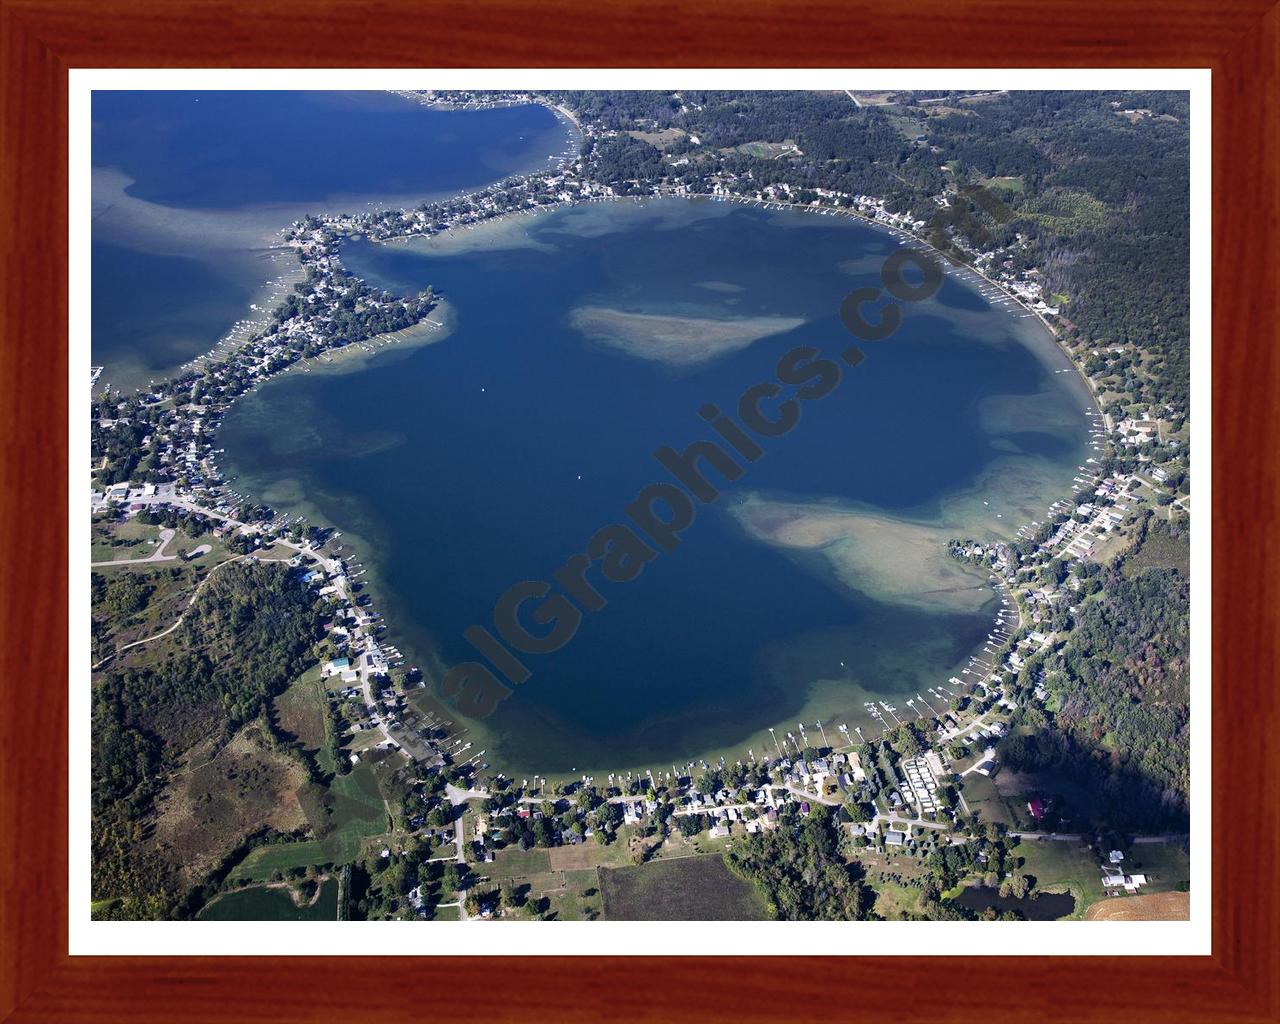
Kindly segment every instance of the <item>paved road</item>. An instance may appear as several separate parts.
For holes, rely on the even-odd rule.
[[[452,806],[457,807],[463,806],[471,799],[483,799],[489,796],[488,791],[471,789],[464,790],[450,783],[446,785],[446,794]],[[456,859],[459,864],[465,863],[465,851],[464,818],[460,815],[455,822],[454,832],[456,849]]]
[[[1078,834],[1032,832],[1009,832],[1010,835],[1029,840],[1040,840],[1047,839],[1057,841],[1087,841],[1088,837]],[[1185,833],[1171,833],[1156,835],[1138,836],[1133,839],[1133,844],[1155,844],[1186,840],[1189,835]]]

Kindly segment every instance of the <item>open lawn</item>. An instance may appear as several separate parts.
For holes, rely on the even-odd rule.
[[[1124,864],[1126,871],[1147,874],[1148,884],[1142,891],[1162,892],[1183,890],[1190,886],[1190,858],[1185,842],[1161,842],[1157,843],[1135,843],[1128,849],[1128,856]]]
[[[1076,900],[1076,906],[1069,919],[1080,919],[1089,906],[1103,897],[1100,862],[1084,842],[1077,841],[1044,840],[1023,840],[1013,851],[1014,857],[1023,859],[1021,871],[1034,877],[1038,888],[1050,892],[1070,891]]]
[[[775,159],[785,155],[800,154],[795,140],[787,139],[780,142],[755,141],[746,143],[736,147],[737,151],[759,159]]]
[[[874,905],[874,912],[886,920],[907,920],[920,911],[921,889],[892,882],[886,882],[875,886],[876,898]]]
[[[565,869],[553,863],[552,855],[561,850],[576,850],[584,847],[521,850],[517,847],[499,851],[492,863],[477,866],[476,870],[495,883],[510,881],[523,898],[534,901],[547,900],[543,915],[552,920],[585,920],[601,917],[600,889],[596,868],[592,866]],[[525,917],[527,912],[523,910],[510,910],[506,916],[518,919]]]
[[[160,527],[139,522],[135,519],[112,522],[97,518],[92,521],[91,534],[91,556],[93,561],[117,560],[148,557],[156,550],[154,542],[159,537]]]
[[[496,879],[528,876],[551,870],[547,849],[533,847],[526,851],[514,846],[496,852],[493,863],[484,866],[485,873]]]
[[[658,860],[642,865],[618,868],[600,868],[599,873],[605,918],[613,920],[763,920],[768,918],[764,900],[753,885],[733,875],[719,856],[693,856],[685,858]]]
[[[1002,794],[992,779],[975,772],[963,777],[963,794],[970,808],[979,815],[982,821],[1002,823],[1011,828],[1022,827],[1013,803],[1017,798]]]
[[[1003,176],[990,178],[985,180],[984,184],[989,188],[1011,192],[1020,193],[1025,190],[1025,183],[1023,177],[1019,176]]]
[[[594,838],[576,846],[565,846],[553,848],[548,851],[550,866],[555,870],[572,870],[602,866],[608,867],[628,865],[631,861],[627,843],[618,838],[607,846],[602,846],[595,842]]]
[[[603,910],[597,870],[595,868],[561,872],[562,886],[560,892],[548,895],[551,902],[550,908],[555,920],[593,920],[601,918]]]
[[[1130,527],[1117,529],[1097,539],[1093,545],[1092,560],[1102,564],[1109,563],[1119,556],[1131,550],[1135,539],[1134,528]]]
[[[197,916],[198,920],[286,921],[331,921],[337,918],[338,882],[336,878],[328,877],[323,879],[309,900],[287,886],[254,886],[222,894],[204,907]]]
[[[630,137],[647,143],[658,149],[662,149],[684,138],[686,134],[683,130],[675,128],[669,128],[654,132],[634,131],[626,132]]]

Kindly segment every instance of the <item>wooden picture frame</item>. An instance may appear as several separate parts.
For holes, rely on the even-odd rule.
[[[174,4],[151,0],[0,0],[4,92],[0,176],[4,247],[0,492],[3,496],[0,635],[7,661],[0,714],[0,1019],[11,1021],[331,1020],[369,1012],[391,1018],[626,1020],[757,1020],[798,1013],[932,1020],[1259,1021],[1280,1019],[1280,895],[1276,883],[1280,807],[1272,780],[1280,641],[1274,530],[1280,480],[1277,223],[1280,219],[1280,5],[1195,0],[1167,7],[1094,1],[1028,4],[1017,0],[899,5],[751,2],[735,5],[500,3],[470,6],[231,0]],[[446,958],[369,958],[338,948],[330,958],[68,956],[67,686],[67,398],[68,70],[74,67],[886,67],[1211,67],[1213,114],[1213,454],[1218,465],[1213,498],[1213,948],[1210,957],[1051,957],[1006,961],[980,954],[920,961],[835,948],[780,962],[706,958]],[[963,985],[937,983],[953,971]]]

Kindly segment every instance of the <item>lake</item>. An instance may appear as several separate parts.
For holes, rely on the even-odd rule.
[[[556,165],[547,158],[576,148],[576,135],[545,107],[535,105],[460,112],[433,109],[381,92],[94,92],[92,112],[93,216],[92,361],[106,367],[101,383],[129,389],[165,375],[214,346],[246,318],[267,312],[292,283],[297,260],[276,247],[281,230],[304,214],[359,209],[371,204],[400,207],[486,185],[507,175]]]
[[[392,640],[436,680],[448,666],[479,658],[462,633],[476,623],[493,630],[495,601],[516,582],[547,580],[651,483],[674,479],[654,452],[717,437],[699,411],[710,404],[732,413],[746,387],[772,379],[784,353],[806,344],[835,359],[852,340],[837,313],[851,287],[879,284],[880,265],[901,240],[854,220],[699,200],[666,199],[589,205],[406,243],[350,242],[343,253],[348,269],[383,287],[407,292],[432,284],[448,298],[452,330],[436,343],[377,356],[358,372],[291,371],[243,399],[228,413],[219,441],[238,489],[339,528],[364,559]],[[630,583],[593,579],[607,606],[586,616],[573,639],[554,653],[522,656],[531,674],[488,718],[464,720],[475,748],[500,770],[549,774],[663,769],[696,758],[770,752],[788,730],[878,729],[915,716],[980,648],[1001,605],[986,575],[962,568],[945,553],[948,539],[1007,537],[1065,495],[1088,451],[1091,403],[1081,381],[1039,323],[990,305],[969,280],[951,271],[934,299],[904,306],[902,326],[890,340],[862,345],[866,355],[822,401],[804,402],[801,422],[730,482],[709,471],[720,498],[702,506],[672,552],[657,554]]]

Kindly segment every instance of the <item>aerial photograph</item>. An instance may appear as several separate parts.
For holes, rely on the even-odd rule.
[[[957,90],[93,91],[91,112],[90,457],[91,916],[94,921],[782,921],[1187,921],[1191,902],[1191,100],[1188,91]]]

